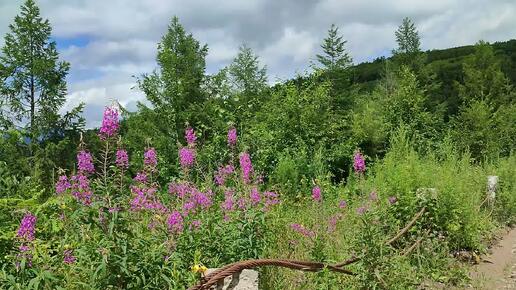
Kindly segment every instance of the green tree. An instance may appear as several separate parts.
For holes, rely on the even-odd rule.
[[[402,24],[398,28],[395,33],[396,39],[397,45],[398,43],[398,48],[393,51],[393,54],[415,54],[421,52],[420,45],[420,39],[419,34],[413,22],[410,18],[407,17],[403,19]]]
[[[426,149],[438,139],[442,121],[439,115],[431,113],[425,106],[427,97],[416,76],[407,66],[403,66],[395,70],[388,69],[383,80],[369,96],[358,101],[352,115],[352,129],[353,137],[366,154],[372,156],[385,154],[386,146],[391,136],[401,125],[405,127],[410,138],[414,140],[421,149]]]
[[[483,100],[477,100],[472,102],[467,106],[463,107],[460,113],[453,122],[454,126],[453,136],[456,143],[461,150],[468,150],[475,159],[480,160],[487,157],[495,157],[496,153],[499,149],[498,143],[496,137],[496,125],[493,118],[493,108]]]
[[[500,105],[507,104],[515,98],[510,80],[505,75],[501,68],[501,64],[500,59],[496,56],[492,46],[488,42],[480,41],[475,48],[475,53],[466,59],[463,64],[463,82],[456,82],[458,93],[462,103],[467,104],[474,101],[484,101],[495,106],[496,110]]]
[[[463,64],[463,81],[456,84],[460,100],[462,104],[458,114],[453,121],[455,141],[462,150],[468,149],[474,158],[480,161],[486,158],[491,158],[509,154],[514,149],[516,141],[514,126],[516,118],[514,101],[515,97],[510,82],[501,69],[500,61],[496,56],[491,45],[481,40],[476,46],[475,53],[466,59]]]
[[[205,60],[208,50],[207,45],[202,45],[194,38],[192,34],[187,33],[177,17],[173,17],[167,31],[158,46],[157,61],[159,68],[150,74],[144,74],[138,81],[139,88],[145,93],[147,98],[170,128],[176,131],[172,133],[176,136],[184,129],[185,122],[189,121],[194,123],[202,109],[202,105],[206,98],[202,88],[203,83],[205,79]]]
[[[0,160],[9,160],[10,172],[21,180],[34,180],[33,186],[40,184],[49,188],[54,181],[54,170],[59,167],[68,169],[73,163],[74,153],[79,137],[79,131],[83,130],[84,120],[81,116],[82,104],[61,116],[60,111],[66,100],[67,89],[65,80],[69,70],[69,63],[60,61],[55,42],[50,39],[52,29],[48,20],[44,20],[40,15],[40,11],[33,0],[27,0],[21,7],[21,13],[14,18],[14,23],[9,26],[10,30],[5,37],[5,44],[0,55],[0,102],[2,134],[4,140],[0,144]]]
[[[0,85],[0,94],[1,100],[7,108],[10,118],[16,121],[24,127],[28,127],[32,139],[47,135],[63,124],[59,112],[65,101],[67,91],[65,79],[69,70],[69,63],[60,61],[55,42],[50,40],[51,28],[49,21],[42,18],[39,9],[33,0],[28,0],[21,6],[21,14],[15,17],[14,23],[9,26],[10,32],[6,34],[4,47],[0,56],[0,62],[3,72]]]
[[[407,65],[418,76],[423,67],[424,61],[424,56],[422,53],[420,46],[420,37],[418,32],[414,23],[410,18],[407,17],[403,19],[402,23],[395,32],[396,40],[398,47],[392,51],[394,60],[397,64],[402,65]]]
[[[333,97],[329,94],[331,87],[328,82],[320,82],[318,74],[307,77],[306,82],[301,85],[296,85],[293,81],[278,85],[271,89],[271,96],[264,101],[261,107],[246,124],[244,141],[251,146],[251,151],[256,152],[257,158],[252,162],[256,162],[257,167],[267,172],[272,172],[274,167],[281,158],[287,155],[296,156],[297,161],[307,166],[311,163],[313,157],[318,150],[322,150],[325,165],[338,163],[351,154],[352,150],[343,149],[347,144],[347,134],[349,134],[349,126],[344,115],[336,113],[333,108]]]
[[[265,66],[260,66],[260,62],[258,56],[254,54],[251,48],[244,44],[240,47],[237,55],[228,68],[228,73],[230,78],[230,82],[235,92],[247,96],[257,95],[267,87],[267,71]]]
[[[333,23],[328,31],[328,34],[321,45],[324,54],[317,54],[316,56],[317,60],[322,67],[318,68],[321,72],[320,76],[323,81],[329,81],[331,88],[329,94],[334,98],[334,109],[341,111],[345,115],[345,111],[349,110],[353,102],[353,94],[351,88],[351,69],[352,59],[344,47],[347,41],[343,40],[343,36],[339,34],[338,27]]]
[[[338,27],[333,23],[328,31],[327,37],[323,40],[323,44],[320,46],[323,50],[323,54],[317,54],[316,57],[318,62],[322,65],[324,69],[329,71],[340,70],[348,68],[352,64],[352,59],[347,52],[345,48],[347,41],[343,40],[343,36],[338,33]]]

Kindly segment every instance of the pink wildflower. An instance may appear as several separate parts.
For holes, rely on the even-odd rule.
[[[144,165],[148,166],[152,169],[150,170],[154,170],[157,164],[157,155],[155,149],[151,147],[152,148],[147,149],[145,153],[144,154]]]
[[[353,166],[356,173],[361,173],[365,172],[366,168],[365,164],[365,160],[363,156],[360,152],[357,151],[354,156],[354,162]]]
[[[224,185],[225,182],[228,175],[232,174],[234,171],[234,167],[230,164],[228,165],[219,167],[219,168],[216,174],[215,175],[215,183],[220,186]]]
[[[195,151],[194,149],[184,147],[179,150],[179,159],[181,167],[186,168],[192,167],[195,161],[196,156]]]
[[[179,198],[183,199],[195,189],[191,187],[186,183],[170,183],[169,186],[168,190],[169,194],[173,195],[177,195]]]
[[[110,137],[115,136],[119,128],[118,115],[118,110],[115,108],[106,107],[104,111],[104,113],[101,127],[99,131],[99,134],[100,138],[104,140]]]
[[[93,159],[90,153],[84,150],[81,150],[77,155],[78,168],[79,172],[89,173],[93,173],[94,171]]]
[[[76,259],[77,258],[73,255],[73,251],[72,249],[68,249],[64,251],[64,255],[63,262],[66,264],[71,264],[75,263]]]
[[[237,132],[236,128],[233,128],[229,129],[227,136],[228,145],[231,147],[234,147],[236,145],[237,141]]]
[[[229,191],[228,191],[226,192],[225,193],[225,200],[222,202],[221,207],[223,210],[228,211],[232,211],[234,208],[233,192]]]
[[[136,176],[135,176],[133,180],[140,183],[146,183],[147,181],[147,174],[144,172],[138,172]]]
[[[322,200],[321,190],[319,186],[315,186],[312,190],[312,196],[313,200],[317,202],[321,202]]]
[[[201,221],[199,220],[193,220],[191,223],[190,227],[188,228],[191,230],[198,230],[201,226]]]
[[[291,225],[291,229],[306,237],[310,237],[310,238],[315,236],[315,232],[306,228],[302,225],[300,224],[294,223],[292,224]]]
[[[17,238],[18,238],[23,241],[30,241],[34,240],[35,226],[37,219],[32,213],[28,212],[24,216],[21,221],[17,232]]]
[[[124,169],[127,169],[129,166],[129,161],[127,151],[123,149],[118,149],[116,153],[116,159],[115,163],[117,167]]]
[[[268,192],[264,192],[263,195],[265,198],[264,206],[265,206],[264,210],[268,210],[271,206],[278,204],[279,204],[280,200],[279,199],[279,195],[277,194],[278,193],[266,191]]]
[[[242,174],[242,178],[244,182],[244,183],[249,184],[251,181],[252,176],[253,172],[253,167],[251,162],[250,155],[246,152],[245,152],[240,155],[240,160],[239,158]]]
[[[71,185],[66,175],[63,175],[59,176],[59,178],[57,184],[56,182],[55,189],[57,194],[60,194],[71,188]]]
[[[90,182],[87,176],[80,173],[77,175],[72,176],[71,181],[72,181],[71,190],[72,195],[76,198],[76,200],[80,202],[85,205],[91,205],[93,193],[90,187]]]
[[[356,209],[358,215],[362,215],[366,213],[368,209],[367,206],[362,206],[358,208],[357,207],[357,211]]]
[[[337,222],[342,218],[342,216],[341,214],[337,214],[329,218],[327,232],[330,233],[334,232],[336,229]]]
[[[181,233],[183,230],[183,218],[181,214],[177,211],[173,211],[169,216],[167,220],[168,229],[173,233]]]
[[[188,127],[185,131],[185,138],[189,146],[193,147],[194,145],[195,147],[196,136],[194,131],[192,127]]]
[[[260,193],[256,187],[253,187],[251,190],[250,197],[251,203],[254,207],[255,206],[261,201],[261,197]]]

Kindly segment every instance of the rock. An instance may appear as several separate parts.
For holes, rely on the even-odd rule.
[[[258,290],[258,272],[254,270],[246,269],[238,274],[238,273],[230,277],[225,277],[223,285],[219,285],[214,289],[219,290]],[[218,269],[208,269],[206,273],[207,275]]]
[[[418,199],[423,201],[426,202],[428,201],[437,199],[438,195],[438,190],[435,188],[418,188],[416,191],[416,196]]]

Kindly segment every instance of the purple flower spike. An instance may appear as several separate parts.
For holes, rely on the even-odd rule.
[[[151,147],[152,148],[147,149],[147,150],[144,154],[144,165],[148,166],[152,169],[156,169],[155,168],[157,164],[157,155],[155,149]]]
[[[246,152],[245,152],[240,155],[240,159],[239,160],[242,173],[242,178],[245,184],[249,184],[251,181],[252,175],[254,170],[251,162],[250,155]]]
[[[26,213],[21,222],[17,232],[17,238],[18,238],[23,241],[30,241],[34,240],[35,226],[37,219],[32,213],[28,212],[29,213]]]
[[[192,127],[188,127],[185,131],[185,138],[189,146],[193,147],[194,145],[195,147],[195,142],[197,138],[196,137],[195,133]]]
[[[60,175],[58,181],[55,186],[56,192],[58,194],[60,194],[71,188],[71,185],[66,175],[62,175],[61,177]]]
[[[167,224],[169,229],[172,233],[181,233],[183,230],[183,219],[181,213],[177,211],[173,211],[169,216],[167,220]]]
[[[228,145],[231,147],[234,147],[236,145],[237,141],[237,132],[236,128],[233,128],[229,129],[227,136]]]
[[[95,169],[94,168],[93,161],[92,157],[90,153],[84,150],[81,150],[77,155],[78,169],[80,172],[89,173],[93,173]]]
[[[312,190],[312,196],[313,200],[317,202],[321,202],[322,200],[321,190],[319,186],[315,186]]]
[[[360,152],[356,152],[354,156],[354,162],[353,166],[356,173],[361,173],[365,172],[366,168],[365,164],[365,160],[363,156]]]
[[[101,127],[99,131],[99,135],[102,140],[104,140],[110,137],[112,137],[116,135],[119,128],[119,119],[118,121],[119,114],[117,109],[115,108],[106,107],[104,111],[104,113]]]
[[[64,251],[64,255],[63,262],[66,264],[71,264],[75,263],[76,259],[77,258],[73,255],[73,251],[72,249],[68,249]]]
[[[129,160],[127,151],[123,149],[119,149],[116,153],[116,160],[115,162],[116,166],[123,169],[127,169],[129,166]]]
[[[195,161],[196,155],[195,149],[189,148],[184,147],[179,150],[179,160],[181,167],[185,168],[189,168],[193,166]]]

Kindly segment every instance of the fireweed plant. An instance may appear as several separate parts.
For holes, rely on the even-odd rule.
[[[190,270],[196,268],[216,267],[239,260],[259,257],[265,247],[268,228],[267,217],[280,202],[279,194],[265,189],[253,168],[251,155],[247,152],[238,153],[237,130],[229,127],[227,145],[232,153],[228,159],[221,162],[217,171],[200,181],[191,177],[193,170],[203,171],[196,159],[198,147],[196,134],[192,126],[185,129],[186,144],[179,149],[178,162],[182,173],[167,184],[158,184],[159,152],[149,145],[144,149],[140,168],[133,177],[127,176],[130,156],[122,146],[122,138],[119,134],[119,114],[116,107],[105,108],[102,124],[98,135],[104,146],[97,159],[87,150],[87,144],[81,143],[77,155],[77,166],[75,172],[58,176],[55,186],[55,201],[59,209],[51,220],[55,228],[52,235],[47,234],[43,237],[51,247],[46,249],[48,258],[44,261],[35,257],[35,237],[38,231],[37,217],[31,213],[25,213],[16,234],[17,248],[13,257],[12,280],[13,285],[26,285],[44,279],[52,289],[112,288],[127,289],[183,289],[198,281],[202,271]],[[42,268],[46,275],[52,279],[41,278]]]

